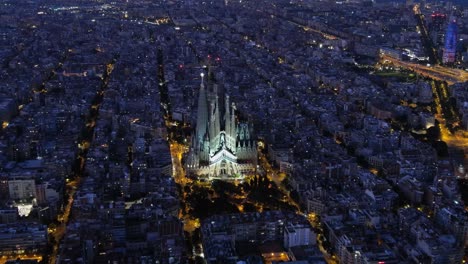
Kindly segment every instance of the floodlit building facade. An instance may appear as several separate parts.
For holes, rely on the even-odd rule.
[[[206,87],[203,73],[202,75],[198,101],[197,117],[195,133],[192,138],[192,142],[185,166],[188,173],[190,173],[210,178],[220,178],[224,179],[237,178],[241,178],[247,175],[255,172],[257,161],[257,147],[253,132],[253,126],[246,122],[241,122],[236,115],[236,108],[235,104],[230,102],[228,95],[224,93],[214,81],[208,79]]]

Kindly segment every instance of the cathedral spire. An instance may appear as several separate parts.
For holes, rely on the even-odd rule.
[[[204,83],[204,73],[200,74],[201,78],[201,81],[198,102],[197,116],[196,133],[196,138],[198,145],[203,142],[205,134],[207,133],[206,125],[208,121],[208,111],[206,93]]]
[[[204,89],[204,73],[202,73],[204,72],[200,73],[201,79],[200,89]]]
[[[232,108],[230,125],[231,131],[229,132],[232,138],[236,139],[237,138],[236,129],[235,114],[236,108],[234,102],[232,104]]]
[[[232,137],[230,133],[231,131],[230,109],[229,101],[229,97],[226,93],[225,98],[225,113],[224,118],[225,124],[224,129],[227,140],[226,140],[229,148],[232,148],[231,142],[231,137]]]
[[[217,94],[216,93],[215,100],[215,104],[214,121],[214,135],[218,135],[220,132],[220,123],[221,119],[220,117],[219,102],[219,98]]]

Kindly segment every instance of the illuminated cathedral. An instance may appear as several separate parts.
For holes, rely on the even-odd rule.
[[[196,128],[192,140],[190,148],[185,164],[185,168],[188,174],[194,174],[200,177],[227,179],[237,179],[255,173],[257,162],[257,148],[253,133],[253,126],[246,122],[240,122],[236,115],[236,108],[235,104],[229,101],[229,96],[222,91],[217,84],[212,81],[208,80],[205,85],[204,75],[201,73],[201,81],[199,93],[197,115]]]

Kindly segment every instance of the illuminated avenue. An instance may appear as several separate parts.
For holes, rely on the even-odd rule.
[[[449,68],[442,66],[438,65],[430,66],[414,63],[402,61],[387,55],[382,55],[381,58],[382,62],[390,62],[396,66],[413,71],[418,74],[422,76],[440,81],[446,82],[450,85],[457,83],[462,83],[468,81],[468,72],[464,70],[458,69]]]

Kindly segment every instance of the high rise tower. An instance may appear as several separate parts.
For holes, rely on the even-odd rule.
[[[455,62],[456,48],[457,44],[458,30],[456,20],[452,20],[449,24],[446,31],[445,39],[445,43],[443,52],[443,56],[442,60],[444,64],[448,64],[453,63]]]
[[[446,21],[447,21],[447,17],[445,14],[438,12],[434,12],[431,16],[431,24],[429,28],[431,37],[433,42],[436,46],[442,46],[444,43],[444,38]]]
[[[231,178],[238,178],[255,172],[257,161],[256,141],[253,136],[253,127],[245,122],[239,122],[236,117],[236,111],[235,104],[230,102],[229,96],[223,93],[221,88],[208,77],[205,85],[204,75],[202,73],[198,102],[197,117],[195,134],[192,138],[192,143],[186,161],[185,167],[187,172],[195,174],[202,177],[228,179]]]

